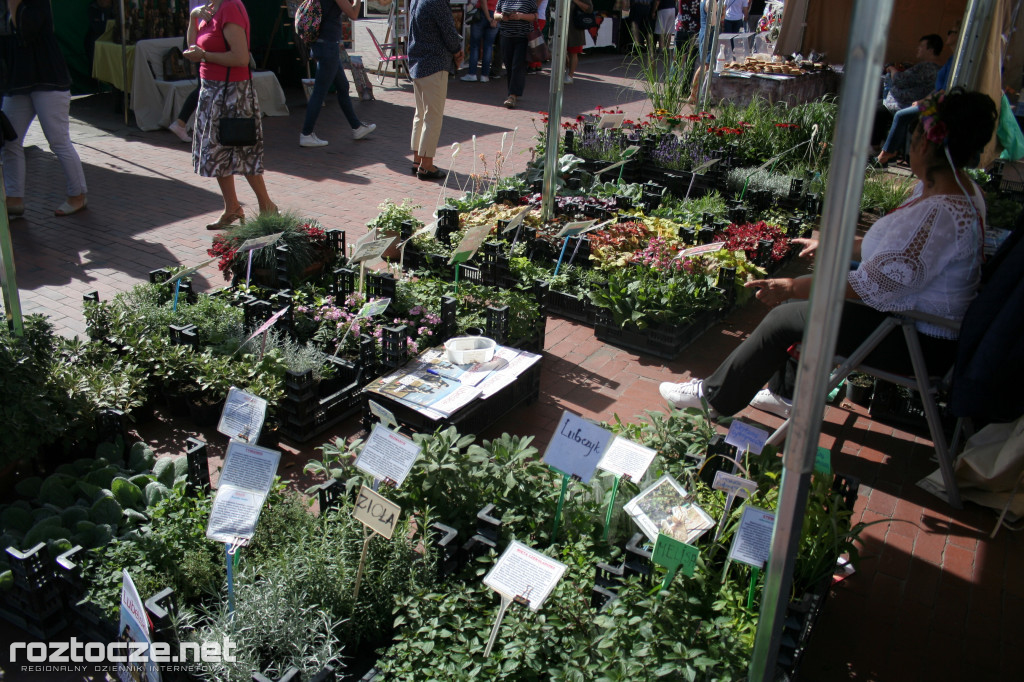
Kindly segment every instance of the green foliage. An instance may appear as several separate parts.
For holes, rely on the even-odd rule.
[[[897,176],[884,172],[870,171],[865,178],[863,192],[861,198],[860,211],[883,215],[895,209],[909,198],[917,182],[916,178]]]
[[[653,324],[682,325],[700,313],[718,308],[723,302],[721,291],[715,288],[715,281],[710,275],[700,272],[689,273],[681,269],[672,273],[638,265],[633,267],[617,269],[609,273],[606,288],[593,290],[589,296],[594,304],[609,311],[615,324],[621,326],[629,324],[641,329]]]
[[[651,212],[650,216],[672,220],[681,224],[697,227],[703,225],[703,213],[711,213],[715,220],[723,219],[727,214],[727,208],[725,200],[716,190],[707,194],[697,198],[686,200],[671,195],[663,199],[659,207]]]
[[[638,79],[653,108],[672,114],[679,114],[690,95],[691,87],[691,75],[694,70],[697,57],[696,49],[689,49],[694,37],[680,49],[671,49],[666,45],[659,48],[649,45],[635,54],[631,66],[639,72]]]

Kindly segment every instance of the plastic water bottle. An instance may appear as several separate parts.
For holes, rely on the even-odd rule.
[[[719,50],[717,55],[715,69],[715,73],[721,73],[724,69],[727,58],[724,45],[720,44]]]

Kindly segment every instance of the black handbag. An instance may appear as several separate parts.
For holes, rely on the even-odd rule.
[[[224,146],[238,146],[243,147],[256,145],[257,139],[256,116],[246,117],[236,117],[222,116],[219,120],[219,127],[218,142]],[[222,98],[222,111],[226,104],[226,94],[228,85],[230,81],[230,67],[228,67],[224,90]],[[256,111],[253,88],[250,74],[250,97],[253,101],[252,111]]]
[[[582,30],[589,30],[597,25],[595,12],[583,12],[574,5],[572,7],[571,17],[572,23],[574,28]]]
[[[465,23],[471,25],[483,20],[484,20],[484,15],[482,11],[479,7],[472,7],[466,12],[465,19]]]

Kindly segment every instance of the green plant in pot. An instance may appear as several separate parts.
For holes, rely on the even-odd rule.
[[[248,240],[280,233],[280,238],[272,244],[252,251],[252,280],[276,284],[276,271],[278,267],[277,251],[279,246],[287,249],[286,266],[287,275],[293,286],[318,273],[333,261],[334,256],[325,232],[316,220],[301,217],[288,211],[278,214],[265,213],[214,237],[212,246],[208,251],[209,256],[219,258],[218,267],[227,280],[245,281],[248,268],[248,253],[239,253],[238,248]]]
[[[214,355],[210,350],[193,356],[194,382],[183,387],[193,420],[201,426],[215,423],[231,386],[235,384],[234,368],[231,360],[227,357]]]
[[[851,372],[846,379],[846,397],[853,403],[863,406],[869,405],[874,389],[874,378],[866,374],[858,372]]]

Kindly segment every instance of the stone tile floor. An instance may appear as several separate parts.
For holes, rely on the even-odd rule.
[[[833,588],[802,668],[802,680],[916,680],[1013,679],[1024,669],[1024,572],[1024,544],[1020,535],[1004,530],[989,540],[995,514],[974,506],[958,512],[916,487],[915,482],[935,468],[926,431],[919,435],[871,420],[865,409],[844,401],[826,408],[821,443],[832,449],[834,469],[860,478],[862,486],[854,520],[884,521],[865,530],[859,572]],[[96,289],[104,299],[145,279],[150,270],[168,265],[193,265],[205,260],[211,234],[203,228],[222,208],[215,184],[192,173],[190,149],[167,131],[145,132],[124,124],[112,94],[76,99],[72,106],[72,136],[83,162],[90,189],[88,210],[68,218],[54,218],[51,211],[63,200],[63,176],[37,125],[28,134],[27,215],[11,224],[24,313],[46,313],[64,334],[83,334],[82,295]],[[321,149],[302,149],[296,144],[306,106],[298,89],[288,91],[291,116],[265,119],[267,183],[274,201],[358,236],[383,199],[413,199],[421,219],[471,181],[471,174],[493,173],[502,142],[507,152],[501,174],[523,170],[541,122],[537,111],[547,109],[548,75],[530,75],[519,109],[503,109],[504,78],[486,84],[451,81],[437,165],[454,171],[447,184],[419,181],[409,173],[408,137],[412,115],[411,85],[373,79],[376,101],[355,104],[361,119],[378,124],[378,131],[363,141],[353,142],[335,101],[329,101],[319,119],[316,134],[332,143]],[[671,362],[601,344],[586,327],[557,318],[549,319],[540,400],[501,419],[491,430],[535,435],[542,449],[562,408],[601,420],[664,408],[657,392],[658,381],[707,375],[759,320],[765,309],[755,302],[734,312]],[[585,55],[575,83],[565,88],[564,116],[616,104],[636,118],[651,109],[621,55]],[[334,436],[349,436],[358,428],[352,420],[299,449],[284,442],[283,474],[303,488],[301,469],[316,445]],[[181,425],[160,421],[144,426],[140,433],[166,453],[179,453],[190,431]],[[748,408],[741,416],[772,429],[781,420]],[[211,267],[195,282],[201,290],[222,284]],[[243,183],[238,192],[250,212],[256,203]],[[212,451],[219,449],[220,436],[207,432]],[[458,141],[463,149],[453,158],[450,143]],[[11,674],[8,679],[43,679]],[[0,640],[14,636],[6,627]]]

